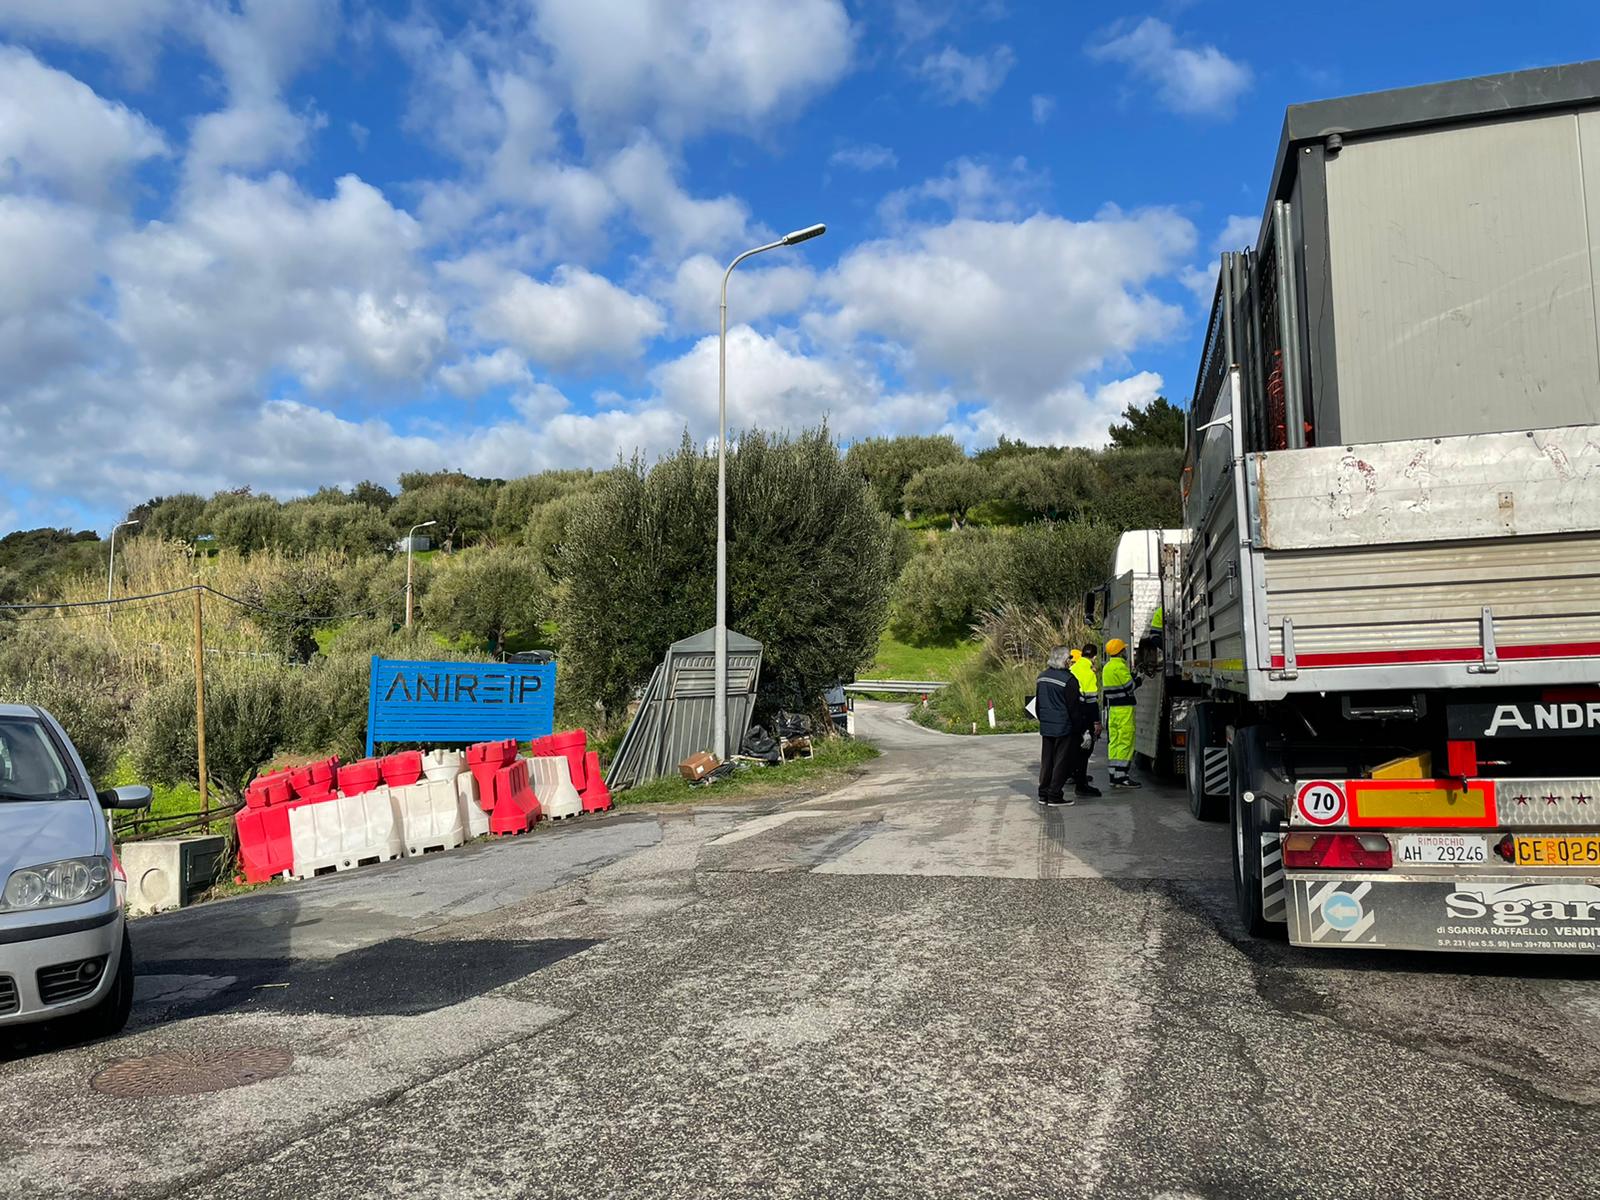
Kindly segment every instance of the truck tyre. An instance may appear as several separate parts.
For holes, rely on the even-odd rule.
[[[1206,789],[1206,748],[1214,749],[1221,745],[1220,730],[1216,723],[1218,712],[1216,706],[1208,702],[1196,702],[1189,709],[1187,732],[1186,775],[1191,813],[1197,820],[1211,822],[1225,820],[1228,814],[1227,791],[1214,788],[1210,794]]]
[[[1233,872],[1237,909],[1246,934],[1253,938],[1264,938],[1283,931],[1285,925],[1266,919],[1263,900],[1263,868],[1261,838],[1266,829],[1261,818],[1265,806],[1260,803],[1245,803],[1245,794],[1259,787],[1264,771],[1265,729],[1255,726],[1236,730],[1229,748],[1230,814]]]

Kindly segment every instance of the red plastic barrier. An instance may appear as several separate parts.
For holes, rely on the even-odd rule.
[[[601,774],[598,751],[588,751],[585,756],[585,778],[587,786],[581,795],[584,812],[607,811],[613,807],[613,799]]]
[[[493,783],[493,806],[490,816],[490,832],[498,837],[523,833],[542,818],[542,809],[531,785],[526,760],[519,759],[495,772]]]
[[[381,779],[380,759],[365,759],[341,766],[337,770],[338,792],[348,796],[359,795],[370,791],[379,786]]]
[[[285,771],[267,775],[259,776],[248,785],[245,797],[248,808],[260,808],[284,803],[292,798],[293,791],[289,775]]]
[[[264,807],[242,809],[237,814],[235,820],[239,843],[239,859],[245,879],[252,883],[262,883],[293,868],[293,855],[288,815],[291,810],[311,801],[294,799]]]
[[[581,793],[586,786],[585,759],[587,748],[586,731],[581,729],[552,735],[541,740],[545,748],[533,750],[535,755],[564,755],[568,760],[570,778],[575,788]]]
[[[422,755],[420,751],[404,751],[379,759],[382,778],[385,784],[392,787],[410,786],[421,778],[423,771]]]
[[[333,791],[340,760],[336,755],[289,770],[289,778],[296,796],[303,797],[312,797]]]
[[[511,740],[475,744],[467,748],[467,763],[477,782],[481,806],[487,811],[493,811],[494,777],[501,768],[515,760],[517,753],[517,741]]]

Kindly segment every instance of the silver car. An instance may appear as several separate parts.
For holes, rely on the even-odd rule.
[[[126,1024],[132,1003],[133,961],[123,911],[125,884],[115,859],[106,809],[145,807],[152,796],[146,787],[123,787],[96,794],[79,755],[59,723],[47,712],[34,706],[0,704],[0,919],[0,1035],[16,1025],[47,1020],[73,1026],[79,1035],[93,1037],[115,1033]]]

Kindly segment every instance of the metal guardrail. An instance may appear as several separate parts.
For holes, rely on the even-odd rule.
[[[902,680],[859,680],[843,685],[843,690],[850,692],[879,693],[919,695],[948,686],[948,681]]]

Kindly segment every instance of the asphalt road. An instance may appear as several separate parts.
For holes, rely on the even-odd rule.
[[[946,738],[898,720],[892,707],[862,705],[861,725],[887,752],[846,788],[807,801],[628,812],[435,857],[350,872],[134,923],[141,993],[131,1029],[109,1043],[18,1051],[0,1066],[0,1180],[7,1194],[206,1197],[1197,1196],[1587,1196],[1595,1192],[1592,1122],[1600,1096],[1600,968],[1588,961],[1311,952],[1244,940],[1232,912],[1224,829],[1193,824],[1177,790],[1157,787],[1050,812],[1031,802],[1035,737]],[[178,1051],[202,1077],[248,1052],[274,1054],[282,1075],[201,1095],[110,1097],[90,1082],[120,1060]],[[180,1078],[171,1067],[149,1077],[157,1090]]]

